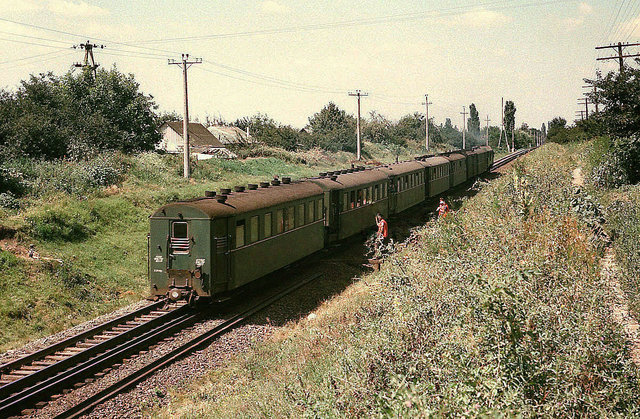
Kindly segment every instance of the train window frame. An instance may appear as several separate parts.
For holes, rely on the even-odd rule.
[[[349,194],[348,192],[344,192],[342,198],[343,196],[342,208],[342,212],[346,212],[348,210],[349,204]]]
[[[276,234],[282,234],[284,231],[284,208],[281,208],[276,210]]]
[[[315,201],[309,201],[306,203],[306,207],[305,220],[306,224],[309,224],[315,221]]]
[[[189,229],[189,223],[186,221],[175,221],[171,223],[171,254],[189,254],[190,250]],[[176,231],[175,228],[177,225],[182,227],[183,225],[186,226],[186,232],[184,233],[184,237],[176,235]],[[174,246],[175,244],[179,244],[180,246],[177,250]]]
[[[252,216],[249,220],[249,243],[254,243],[258,241],[259,239],[260,225],[259,220],[260,216],[258,215],[254,215],[256,216]]]
[[[296,228],[305,225],[305,204],[304,202],[296,205],[295,224]]]
[[[356,198],[356,192],[355,190],[351,190],[350,193],[349,209],[353,209],[355,208]]]
[[[272,212],[269,212],[265,214],[264,213],[263,238],[268,238],[272,236],[273,229],[272,222]]]
[[[239,248],[244,246],[246,242],[245,233],[246,235],[246,222],[243,218],[242,220],[237,220],[236,222],[235,233],[235,248]]]
[[[290,231],[295,228],[295,207],[291,206],[286,208],[285,207],[284,218],[285,219],[284,226],[284,231],[286,232]]]
[[[315,217],[316,215],[316,220],[320,220],[324,218],[323,210],[324,208],[323,199],[321,198],[316,201],[316,212]]]

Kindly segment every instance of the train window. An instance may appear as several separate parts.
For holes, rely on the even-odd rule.
[[[357,200],[357,206],[359,207],[363,205],[366,200],[366,191],[362,189],[359,189],[357,192],[358,199]]]
[[[399,179],[397,179],[396,184],[396,192],[400,192],[401,190],[401,180]]]
[[[272,213],[270,212],[271,213],[266,213],[264,216],[264,238],[269,238],[272,234]]]
[[[249,242],[252,243],[258,241],[259,237],[259,216],[257,215],[250,218],[250,235]]]
[[[382,198],[387,198],[388,192],[388,184],[384,183],[381,187],[382,193]]]
[[[373,195],[372,199],[374,202],[378,200],[379,198],[379,185],[374,185],[373,190]]]
[[[307,224],[313,222],[314,220],[314,208],[315,208],[313,200],[306,203],[307,207],[306,212],[306,222]]]
[[[349,204],[349,202],[348,193],[344,193],[343,195],[342,210],[343,212],[348,210]]]
[[[319,220],[323,218],[323,201],[324,200],[320,199],[316,201],[316,216],[317,220]]]
[[[305,203],[300,203],[302,204],[298,204],[297,208],[296,221],[296,228],[305,224]]]
[[[295,223],[294,222],[294,207],[289,207],[285,209],[285,214],[284,231],[288,231],[294,228]]]
[[[276,212],[276,234],[281,234],[284,230],[284,210],[279,208]]]
[[[171,248],[173,254],[185,254],[189,252],[190,244],[188,236],[188,222],[174,222],[172,225]]]
[[[355,207],[356,197],[356,193],[355,191],[351,191],[350,194],[350,206],[349,204],[350,209],[356,208]]]
[[[373,187],[371,186],[369,187],[368,188],[368,203],[372,203],[373,201]]]
[[[245,220],[240,220],[236,222],[236,248],[238,248],[244,246],[245,242]]]

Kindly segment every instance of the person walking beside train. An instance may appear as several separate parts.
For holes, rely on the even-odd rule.
[[[448,206],[442,197],[440,199],[439,207],[438,205],[437,211],[439,218],[445,218],[447,215],[449,211],[449,207]]]
[[[378,228],[376,238],[376,242],[381,243],[387,242],[386,241],[388,237],[388,225],[380,213],[377,213],[375,219],[376,219],[376,223]]]

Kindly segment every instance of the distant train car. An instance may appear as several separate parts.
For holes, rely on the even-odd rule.
[[[493,151],[488,147],[480,147],[464,153],[454,152],[439,156],[427,156],[415,160],[368,169],[362,167],[326,173],[319,177],[291,183],[289,178],[256,184],[224,190],[218,195],[209,191],[206,197],[164,205],[151,216],[148,253],[149,277],[153,294],[174,299],[223,298],[240,287],[316,252],[330,244],[363,232],[375,225],[374,215],[379,212],[384,216],[395,214],[422,203],[427,198],[441,195],[450,188],[488,170],[493,161]]]

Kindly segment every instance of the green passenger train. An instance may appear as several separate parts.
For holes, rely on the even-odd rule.
[[[494,153],[490,147],[482,146],[471,150],[454,152],[371,168],[358,167],[340,171],[321,173],[319,177],[293,182],[288,178],[226,190],[205,193],[205,197],[163,205],[151,216],[148,252],[149,279],[154,296],[167,296],[174,300],[223,299],[242,286],[316,252],[333,243],[357,234],[374,226],[376,212],[386,216],[399,213],[487,171],[493,163]]]

